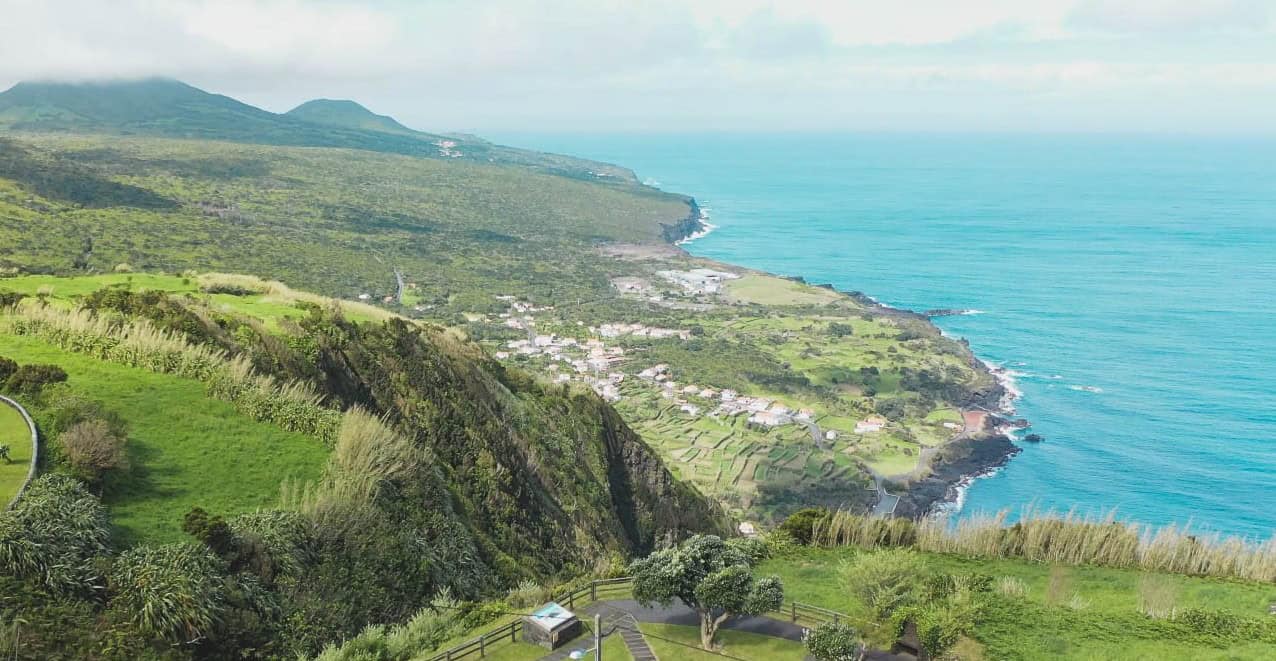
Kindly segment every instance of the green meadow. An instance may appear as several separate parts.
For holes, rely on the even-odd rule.
[[[0,332],[0,354],[22,363],[55,363],[69,374],[68,386],[73,392],[101,403],[128,422],[128,455],[131,467],[127,478],[112,483],[103,498],[122,540],[129,544],[184,540],[181,523],[184,514],[195,507],[229,515],[277,505],[282,481],[289,479],[308,480],[318,478],[330,451],[317,440],[244,417],[229,403],[207,397],[204,385],[196,381],[113,364],[59,349],[37,339]]]

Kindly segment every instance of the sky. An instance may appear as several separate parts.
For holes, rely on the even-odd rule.
[[[418,129],[444,131],[1040,131],[1057,132],[1276,133],[1276,0],[499,0],[335,1],[311,0],[0,0],[0,89],[22,80],[171,77],[275,111],[284,111],[310,98],[351,98]]]

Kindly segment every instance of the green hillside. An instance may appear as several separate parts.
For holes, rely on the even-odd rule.
[[[316,124],[411,135],[419,133],[404,126],[391,117],[374,113],[356,102],[348,100],[315,99],[304,103],[284,114],[288,116]]]
[[[215,140],[272,145],[347,148],[420,157],[474,162],[517,164],[560,175],[618,185],[637,185],[632,173],[622,168],[585,160],[499,146],[479,139],[386,129],[394,120],[356,111],[342,103],[322,102],[316,107],[295,109],[293,113],[277,114],[170,79],[145,79],[102,82],[67,83],[55,82],[21,82],[0,94],[0,127],[11,131],[61,134],[82,133]]]

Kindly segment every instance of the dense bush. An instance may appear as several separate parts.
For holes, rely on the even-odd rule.
[[[830,516],[830,512],[822,508],[807,508],[796,512],[785,519],[778,529],[790,535],[800,544],[810,544],[813,539],[813,535],[818,524]]]
[[[912,604],[919,598],[924,570],[921,561],[914,551],[898,549],[883,549],[863,554],[841,569],[841,577],[845,586],[868,610],[869,615],[880,621],[886,620],[899,609]]]
[[[5,389],[13,393],[28,395],[38,395],[44,387],[48,385],[67,381],[68,377],[67,373],[59,367],[54,365],[34,364],[20,365],[8,378],[5,383]]]
[[[824,623],[810,630],[806,633],[804,642],[810,655],[818,661],[857,661],[860,657],[863,647],[858,635],[854,628],[844,623]]]
[[[0,513],[0,573],[31,580],[54,591],[62,593],[87,593],[95,591],[100,584],[96,559],[106,553],[110,533],[105,512],[98,499],[88,492],[80,482],[68,476],[52,474],[35,479],[14,509]]]
[[[0,356],[0,384],[4,384],[13,373],[16,372],[19,366],[16,362],[3,356]]]
[[[171,544],[158,547],[140,547],[124,552],[112,564],[108,581],[111,608],[127,617],[137,630],[145,635],[177,643],[196,640],[210,633],[218,620],[225,601],[225,579],[221,574],[219,561],[204,548],[186,544]]]
[[[750,564],[756,564],[769,556],[769,550],[765,541],[757,538],[751,538],[744,537],[740,538],[734,538],[727,540],[727,545],[740,552],[749,560]]]

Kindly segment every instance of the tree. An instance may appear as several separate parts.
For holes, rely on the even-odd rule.
[[[864,648],[855,630],[849,625],[842,623],[825,623],[807,632],[804,641],[809,652],[818,661],[855,661],[863,657]]]
[[[699,534],[685,542],[681,547],[665,549],[633,563],[629,569],[634,578],[633,589],[634,598],[643,605],[659,604],[668,607],[676,597],[699,614],[702,648],[711,651],[718,628],[731,617],[742,615],[754,615],[781,608],[783,601],[783,585],[778,577],[755,579],[751,572],[749,558],[745,553],[716,536]]]

